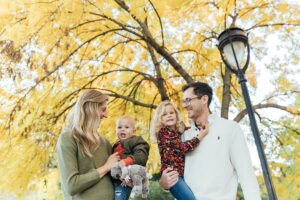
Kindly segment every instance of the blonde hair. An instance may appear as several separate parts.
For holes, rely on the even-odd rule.
[[[135,119],[132,117],[124,115],[124,116],[119,117],[116,122],[116,130],[118,126],[118,125],[122,120],[127,119],[129,120],[129,124],[130,122],[133,127],[135,131],[136,128],[135,127],[136,122],[135,124]]]
[[[167,101],[163,101],[161,104],[160,103],[156,109],[154,116],[152,119],[150,128],[150,132],[151,138],[150,138],[152,142],[157,142],[157,133],[158,133],[160,129],[164,127],[161,121],[162,121],[162,117],[165,111],[167,106],[171,106],[174,108],[177,120],[175,127],[177,131],[178,130],[182,121],[181,116],[179,111],[173,102],[166,100]]]
[[[101,142],[101,138],[97,131],[101,120],[100,115],[100,109],[108,100],[108,96],[96,90],[88,90],[80,96],[76,103],[72,109],[68,116],[68,124],[66,128],[71,131],[71,135],[79,142],[82,148],[81,149],[82,153],[87,156],[92,157],[92,153],[99,147]]]

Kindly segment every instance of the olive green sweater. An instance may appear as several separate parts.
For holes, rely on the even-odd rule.
[[[78,143],[69,132],[64,132],[59,136],[57,144],[57,148],[58,164],[60,169],[61,175],[61,185],[63,196],[65,200],[72,200],[70,199],[79,200],[83,199],[86,200],[92,200],[96,199],[103,200],[113,200],[114,196],[114,191],[111,179],[108,172],[102,179],[96,169],[104,165],[107,159],[112,153],[112,147],[110,143],[103,137],[101,137],[101,144],[99,148],[94,152],[92,158],[83,155],[80,149],[80,145]]]

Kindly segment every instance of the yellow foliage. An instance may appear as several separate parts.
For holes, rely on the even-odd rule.
[[[145,10],[146,8],[145,9],[147,2],[148,1],[142,0],[140,1],[131,1],[130,8],[130,13],[136,17],[141,21],[144,21],[145,17],[146,19],[147,14]]]
[[[278,6],[277,4],[277,9],[279,12],[284,13],[289,12],[289,7],[290,7],[287,2],[280,2]]]
[[[49,149],[43,147],[41,143],[40,144],[34,141],[36,139],[32,138],[28,139],[24,138],[13,139],[6,137],[8,143],[6,145],[2,144],[1,147],[0,155],[3,159],[5,158],[6,162],[0,164],[1,172],[1,179],[0,184],[1,188],[5,188],[9,192],[14,192],[18,195],[22,195],[24,191],[29,191],[35,189],[34,184],[35,181],[40,180],[40,178],[44,176],[46,170],[43,170],[48,160],[48,154]],[[15,189],[18,188],[18,190]]]
[[[254,87],[256,87],[257,81],[256,79],[257,75],[256,73],[255,75],[255,67],[254,65],[250,65],[248,69],[247,70],[247,80],[248,80],[250,85]]]
[[[0,165],[1,176],[0,187],[12,192],[16,192],[21,196],[28,191],[33,190],[44,191],[37,197],[47,199],[51,197],[60,199],[60,195],[55,192],[59,178],[55,164],[55,148],[56,140],[63,126],[67,114],[83,90],[95,88],[110,94],[109,112],[110,117],[102,122],[99,132],[107,137],[112,143],[116,140],[115,129],[115,122],[118,117],[125,114],[135,116],[137,123],[137,133],[149,141],[149,124],[154,111],[149,105],[156,105],[161,102],[160,89],[153,80],[157,80],[158,72],[154,69],[155,64],[159,65],[167,94],[183,111],[180,101],[182,100],[181,86],[186,83],[169,58],[173,59],[183,71],[187,73],[195,80],[207,82],[213,85],[217,101],[221,102],[223,82],[221,76],[221,58],[216,46],[217,35],[225,28],[236,24],[246,29],[255,26],[283,22],[299,23],[299,12],[287,2],[273,3],[269,1],[256,0],[252,1],[168,0],[152,0],[154,9],[148,0],[128,0],[124,1],[129,8],[130,13],[124,10],[113,0],[97,1],[68,0],[62,1],[39,1],[35,0],[25,1],[18,0],[12,1],[0,0],[0,41],[13,41],[15,51],[21,50],[22,58],[12,66],[10,59],[3,56],[3,48],[0,44],[1,64],[1,79],[5,82],[9,80],[14,83],[6,89],[0,89],[1,110],[0,121],[0,156],[4,160]],[[299,185],[299,175],[295,168],[283,181],[276,176],[276,186],[282,198],[296,190],[294,186],[289,186],[291,182]],[[232,76],[231,89],[235,110],[242,110],[244,106],[238,81],[235,76]],[[148,166],[149,173],[157,173],[160,168],[157,144],[151,144],[151,151]],[[297,90],[297,86],[284,75],[290,73],[287,69],[275,84],[279,91]],[[249,83],[255,90],[256,84],[256,67],[251,63],[247,73]],[[256,36],[250,32],[252,47],[265,45],[265,36]],[[296,148],[298,140],[284,136],[277,136]],[[266,36],[271,31],[283,31],[280,25],[262,29]],[[147,45],[151,45],[158,63],[154,64]],[[136,102],[127,102],[121,98],[116,98],[116,93]],[[294,54],[292,62],[296,65],[299,61],[298,54]],[[296,28],[286,28],[287,32],[283,37],[288,41],[288,33]],[[135,19],[144,23],[147,18],[147,31]],[[112,70],[136,70],[141,73],[120,71],[116,73]],[[288,169],[285,165],[273,166],[273,170],[277,167]],[[282,158],[290,159],[289,155],[281,154]],[[299,166],[299,155],[294,162]],[[146,32],[155,40],[150,41]],[[169,53],[167,58],[161,51]],[[147,108],[135,103],[146,104]],[[233,25],[232,17],[237,17]],[[36,84],[35,89],[29,89]],[[298,148],[294,153],[300,153]],[[287,12],[294,8],[292,13]],[[261,56],[264,52],[258,52]],[[291,200],[295,196],[289,196]],[[183,113],[186,120],[187,115]]]

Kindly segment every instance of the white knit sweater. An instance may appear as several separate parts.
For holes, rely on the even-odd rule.
[[[185,171],[184,175],[186,183],[188,184],[198,200],[235,200],[237,192],[238,180],[240,181],[244,195],[246,200],[260,200],[259,187],[253,169],[248,149],[241,129],[236,122],[227,120],[214,115],[209,115],[209,132],[200,143],[198,147],[193,152],[186,154],[185,167]],[[198,129],[192,121],[191,126],[182,136],[183,141],[190,139],[199,133]]]

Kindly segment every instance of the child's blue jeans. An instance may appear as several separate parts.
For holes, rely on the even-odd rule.
[[[123,186],[120,184],[115,184],[115,198],[113,199],[118,200],[128,200],[130,196],[132,188],[127,186],[128,187]]]
[[[184,178],[180,176],[177,182],[174,186],[170,188],[170,191],[173,196],[174,197],[178,200],[196,200],[196,199],[193,193],[189,187],[184,180]]]

